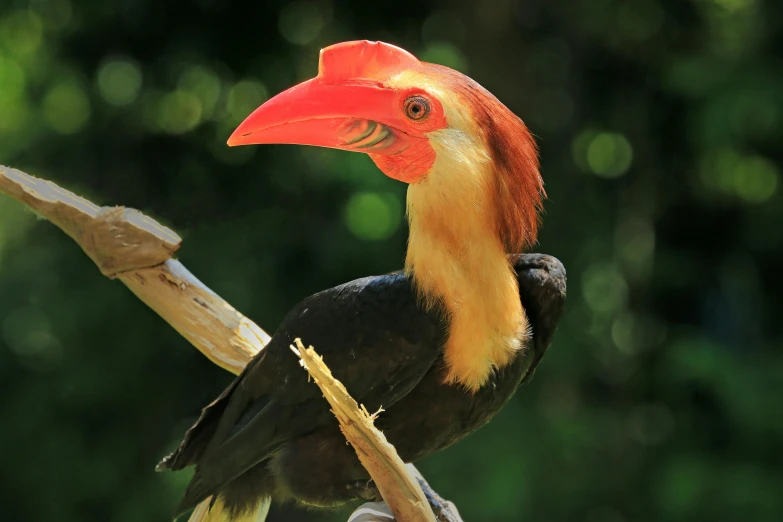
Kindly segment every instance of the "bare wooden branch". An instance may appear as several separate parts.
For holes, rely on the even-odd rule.
[[[25,204],[40,216],[49,220],[73,238],[106,276],[119,279],[138,297],[160,315],[200,351],[216,364],[237,375],[254,354],[261,350],[270,339],[269,335],[203,284],[180,263],[171,257],[181,246],[181,239],[176,233],[136,210],[119,207],[100,207],[50,182],[36,178],[17,170],[0,166],[0,190]]]
[[[359,406],[342,384],[332,376],[331,372],[323,360],[315,351],[313,347],[305,348],[300,339],[295,339],[296,346],[290,346],[323,393],[339,422],[341,431],[354,448],[362,464],[368,471],[378,489],[397,520],[408,522],[437,522],[419,483],[407,471],[404,463],[382,433],[375,428],[373,421],[375,416],[368,413],[364,406]]]
[[[181,239],[175,232],[136,210],[122,207],[101,207],[64,189],[49,181],[39,179],[15,169],[0,166],[0,191],[14,198],[57,226],[72,238],[96,264],[104,275],[121,280],[135,295],[156,312],[200,351],[217,365],[237,375],[251,358],[268,343],[270,336],[253,322],[240,313],[201,282],[172,256],[181,247]],[[405,470],[394,449],[372,425],[371,416],[357,406],[339,382],[333,381],[326,396],[363,463],[400,522],[435,521],[419,484]],[[314,354],[308,359],[308,369],[321,368],[320,382],[329,382],[330,372]],[[194,511],[190,521],[197,522],[206,516],[209,498]],[[398,499],[406,502],[401,507],[396,504]],[[412,465],[408,465],[413,472],[418,473]]]

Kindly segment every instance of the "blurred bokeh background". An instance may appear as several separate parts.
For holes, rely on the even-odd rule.
[[[404,185],[382,176],[364,155],[287,146],[228,148],[224,142],[235,124],[269,96],[315,74],[319,47],[352,38],[379,39],[398,44],[423,58],[468,72],[523,118],[538,137],[549,198],[538,250],[560,257],[569,271],[569,299],[558,335],[536,376],[491,424],[458,445],[419,464],[438,492],[457,503],[466,521],[774,521],[783,517],[783,283],[780,274],[783,250],[783,2],[755,0],[540,0],[375,2],[355,1],[232,2],[224,0],[167,1],[3,0],[0,4],[0,162],[49,179],[101,204],[120,204],[141,209],[177,230],[186,239],[179,258],[208,285],[271,332],[294,302],[316,291],[364,275],[400,269],[405,246]],[[0,498],[3,521],[167,521],[189,474],[155,474],[152,466],[175,444],[198,411],[232,378],[200,355],[120,284],[106,279],[68,237],[9,198],[0,196]],[[285,509],[273,512],[270,521],[343,521],[346,512],[321,514]]]

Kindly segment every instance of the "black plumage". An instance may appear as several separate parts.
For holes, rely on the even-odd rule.
[[[521,382],[529,379],[552,340],[565,301],[566,277],[562,264],[553,257],[537,254],[519,255],[515,263],[521,300],[533,330],[532,340],[509,365],[495,372],[487,384],[473,394],[456,385],[443,384],[444,370],[441,349],[448,332],[448,319],[437,309],[423,311],[410,280],[401,273],[360,279],[316,294],[302,301],[288,314],[270,342],[220,396],[204,410],[177,450],[160,463],[157,470],[177,470],[196,464],[196,472],[176,512],[181,515],[211,495],[220,494],[230,511],[237,514],[254,506],[262,496],[280,500],[292,499],[309,505],[332,506],[363,496],[361,489],[353,486],[369,477],[338,429],[337,423],[315,383],[311,382],[288,347],[297,337],[314,346],[335,375],[358,402],[373,412],[382,406],[385,410],[375,422],[407,463],[449,446],[489,421],[509,399]]]

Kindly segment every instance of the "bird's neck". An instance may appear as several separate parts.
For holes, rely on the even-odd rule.
[[[428,307],[441,302],[449,318],[449,336],[443,350],[448,373],[447,380],[462,385],[473,392],[486,383],[494,369],[503,367],[511,361],[528,334],[527,320],[520,302],[516,277],[496,230],[496,212],[500,210],[493,203],[489,189],[490,164],[485,161],[466,161],[441,164],[437,161],[432,171],[424,180],[408,187],[408,216],[410,224],[410,235],[405,268],[413,277],[417,290]]]

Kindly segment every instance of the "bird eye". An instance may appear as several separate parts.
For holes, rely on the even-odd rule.
[[[420,95],[415,95],[407,98],[404,103],[404,110],[407,117],[412,120],[417,121],[421,121],[429,115],[430,111],[430,103],[426,98]]]

